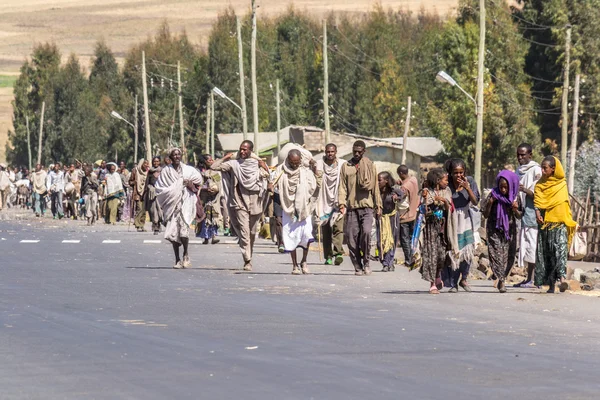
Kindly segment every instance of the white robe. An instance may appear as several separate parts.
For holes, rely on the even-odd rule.
[[[166,226],[164,238],[171,241],[180,242],[180,237],[188,237],[188,230],[195,218],[197,195],[184,186],[184,180],[188,180],[198,186],[202,184],[202,175],[194,168],[184,164],[180,164],[181,169],[178,171],[171,165],[162,169],[155,186],[156,195],[156,199],[163,211],[163,222]]]

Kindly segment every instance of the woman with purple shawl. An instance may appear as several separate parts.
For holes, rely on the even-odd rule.
[[[487,219],[487,239],[489,250],[490,267],[498,280],[497,288],[501,294],[506,292],[505,280],[509,273],[515,261],[517,245],[517,226],[516,219],[520,219],[522,215],[522,206],[519,195],[519,178],[517,174],[508,170],[503,170],[497,175],[495,187],[487,198],[487,203],[484,209],[484,215]]]

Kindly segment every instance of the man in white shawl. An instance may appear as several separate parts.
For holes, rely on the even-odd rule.
[[[166,227],[165,229],[164,238],[172,243],[175,255],[175,264],[173,268],[178,269],[192,267],[188,252],[190,228],[196,217],[196,207],[198,187],[202,184],[202,176],[195,168],[181,163],[182,151],[177,148],[170,151],[171,164],[164,167],[161,171],[155,186],[156,199],[163,211],[163,223]],[[183,261],[181,261],[179,249],[183,245]]]
[[[316,211],[321,225],[324,256],[326,265],[340,265],[343,261],[343,233],[344,218],[338,208],[338,194],[339,180],[341,168],[346,161],[342,159],[337,159],[337,146],[332,143],[326,145],[324,158],[318,160],[316,164],[316,169],[322,176],[322,184],[318,198]]]
[[[312,235],[312,214],[315,208],[318,192],[319,181],[314,160],[311,160],[311,167],[303,166],[301,152],[296,149],[291,149],[284,163],[277,167],[275,183],[280,196],[282,211],[282,238],[285,251],[291,253],[293,267],[292,274],[296,275],[309,273],[307,266],[307,258],[309,246],[314,239]],[[300,266],[298,264],[296,251],[299,247],[304,249]]]
[[[231,173],[233,181],[227,198],[231,221],[233,227],[238,236],[239,244],[243,257],[245,271],[252,271],[252,256],[257,227],[265,208],[268,193],[267,188],[269,174],[267,164],[256,155],[252,153],[254,146],[251,141],[246,140],[241,143],[236,160],[231,152],[221,159],[217,160],[210,166],[212,170]]]
[[[523,267],[527,266],[527,278],[522,282],[513,286],[517,287],[527,287],[531,288],[535,287],[533,283],[533,275],[535,267],[537,245],[538,225],[533,200],[535,186],[542,175],[542,171],[540,165],[536,162],[532,160],[532,145],[524,143],[517,147],[517,157],[519,164],[518,172],[520,183],[520,196],[524,209],[519,236],[520,236],[520,245],[518,257],[518,266]]]
[[[7,207],[7,200],[9,196],[11,183],[10,176],[9,172],[6,169],[6,165],[0,162],[0,211],[3,207]]]

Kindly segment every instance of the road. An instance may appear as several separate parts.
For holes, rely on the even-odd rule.
[[[85,228],[80,221],[0,221],[0,398],[5,399],[399,399],[506,399],[598,399],[600,386],[598,372],[600,365],[600,299],[569,294],[544,295],[533,290],[514,289],[501,296],[489,282],[473,281],[474,293],[428,295],[426,283],[415,272],[375,273],[369,277],[354,277],[349,261],[339,266],[321,266],[316,252],[311,252],[309,263],[314,275],[292,277],[289,256],[280,254],[265,240],[257,244],[253,273],[241,272],[241,256],[235,244],[191,245],[192,270],[173,270],[171,248],[164,240],[149,233],[127,232],[127,226]]]

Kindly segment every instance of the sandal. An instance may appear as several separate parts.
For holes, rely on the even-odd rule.
[[[431,287],[429,291],[430,294],[440,294],[439,290],[435,287]]]
[[[443,282],[441,278],[436,278],[435,283],[436,288],[439,290],[443,289],[444,285],[443,286]]]

